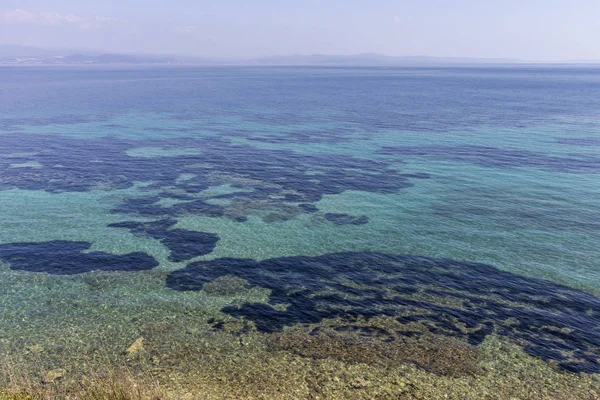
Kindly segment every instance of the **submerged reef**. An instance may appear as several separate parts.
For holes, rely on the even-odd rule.
[[[209,204],[200,199],[194,199],[193,197],[167,193],[162,193],[161,196],[137,197],[126,198],[121,204],[110,211],[115,214],[127,214],[144,217],[175,217],[183,215],[202,215],[212,217],[218,217],[223,216],[224,211],[222,206]],[[167,198],[181,200],[183,196],[190,201],[183,201],[168,207],[165,207],[158,204],[162,198]],[[207,189],[209,186],[204,186],[202,190]],[[188,188],[188,192],[193,189]]]
[[[566,370],[580,372],[600,372],[600,300],[592,295],[549,281],[509,273],[484,264],[411,256],[361,252],[328,254],[316,257],[294,256],[257,261],[245,259],[220,259],[190,263],[186,268],[170,273],[166,282],[168,287],[177,290],[202,290],[206,284],[226,275],[237,277],[252,285],[271,290],[268,304],[254,303],[223,307],[222,312],[252,321],[260,332],[279,332],[286,326],[318,323],[326,319],[341,318],[349,320],[382,316],[392,317],[404,325],[424,326],[430,333],[466,340],[470,345],[479,345],[491,333],[519,340],[527,353],[548,360],[553,360]],[[406,335],[422,335],[417,330]]]
[[[200,256],[211,253],[220,239],[218,235],[210,233],[191,231],[180,229],[169,229],[178,222],[175,220],[161,220],[150,222],[141,222],[129,221],[110,224],[109,227],[129,229],[132,233],[140,235],[146,234],[164,244],[170,251],[169,260],[175,262],[182,262]]]
[[[369,218],[366,216],[355,217],[347,214],[339,213],[325,213],[324,215],[325,219],[337,225],[361,225],[369,223]]]
[[[121,255],[99,252],[86,252],[91,247],[91,243],[85,242],[59,241],[51,241],[47,242],[19,243],[0,244],[0,260],[8,263],[11,269],[33,272],[44,272],[59,275],[70,275],[93,271],[139,271],[151,269],[159,265],[154,258],[143,252],[137,252]]]
[[[374,319],[368,322],[347,323],[327,321],[311,329],[290,329],[284,332],[268,335],[267,344],[271,350],[283,350],[305,357],[316,359],[331,359],[340,360],[350,363],[361,363],[383,367],[392,367],[407,364],[414,364],[426,371],[437,375],[455,377],[482,373],[478,365],[480,354],[478,347],[468,344],[464,340],[437,335],[426,331],[406,331],[406,326],[389,318]]]
[[[226,216],[243,222],[243,207],[231,208],[239,204],[234,200],[242,200],[254,205],[247,211],[255,211],[258,203],[265,209],[293,206],[294,213],[287,213],[289,218],[296,214],[316,212],[314,204],[325,195],[338,194],[348,190],[357,190],[381,193],[392,193],[411,186],[410,180],[427,178],[426,174],[403,174],[386,161],[359,158],[346,155],[304,155],[288,150],[272,150],[237,144],[218,138],[189,138],[153,139],[134,141],[115,138],[75,139],[52,135],[3,135],[3,145],[0,151],[0,191],[15,188],[53,192],[75,192],[132,188],[136,182],[148,182],[147,186],[139,191],[153,191],[152,195],[126,198],[113,209],[113,213],[164,219],[190,215],[217,217]],[[208,188],[227,184],[236,190],[232,193],[210,195],[204,193]],[[207,203],[209,199],[230,200],[235,201],[231,207]],[[173,204],[166,206],[160,204],[160,200],[179,200]],[[15,165],[25,166],[20,168],[11,168]]]

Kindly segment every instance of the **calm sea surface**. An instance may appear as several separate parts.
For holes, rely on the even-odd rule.
[[[557,364],[566,371],[600,372],[600,191],[600,68],[534,67],[471,68],[228,68],[140,67],[0,68],[0,345],[8,353],[43,343],[48,368],[79,354],[93,355],[95,344],[121,350],[142,334],[151,343],[148,323],[170,319],[182,321],[199,337],[223,329],[224,324],[243,324],[236,334],[274,335],[299,326],[314,328],[328,321],[363,321],[383,317],[407,326],[422,325],[428,332],[478,345],[492,334],[519,341],[528,354]]]

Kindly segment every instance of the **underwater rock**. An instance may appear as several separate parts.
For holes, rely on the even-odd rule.
[[[55,369],[46,373],[42,380],[43,385],[44,384],[48,384],[52,383],[57,380],[64,378],[66,374],[66,370],[64,369]]]
[[[217,234],[177,229],[169,229],[178,222],[172,218],[163,220],[148,222],[141,222],[131,221],[109,224],[108,227],[129,229],[134,234],[141,235],[146,234],[164,244],[170,251],[169,260],[175,262],[182,262],[200,256],[211,253],[220,239]]]
[[[361,225],[369,223],[369,218],[366,216],[355,217],[347,214],[337,213],[326,213],[324,215],[325,219],[337,225]]]
[[[254,285],[271,290],[268,303],[246,303],[240,306],[226,306],[221,311],[235,317],[242,317],[254,323],[260,332],[279,332],[286,326],[318,323],[326,319],[341,318],[350,321],[359,318],[390,317],[407,326],[420,325],[433,334],[462,339],[472,345],[479,345],[490,333],[505,336],[527,343],[524,349],[528,354],[544,359],[556,360],[564,370],[600,373],[600,300],[590,294],[549,281],[514,274],[483,264],[422,257],[363,252],[359,253],[336,253],[313,257],[298,256],[277,258],[260,261],[227,258],[190,263],[186,268],[169,273],[166,285],[174,290],[202,290],[205,284],[225,275],[233,275]],[[405,337],[416,336],[410,329],[403,329]]]
[[[70,275],[93,271],[135,271],[148,270],[158,266],[158,262],[148,254],[141,252],[137,252],[120,255],[96,251],[92,252],[86,252],[91,246],[90,242],[58,241],[51,241],[47,242],[17,243],[0,244],[0,259],[8,263],[13,270],[22,270],[32,272],[43,272],[60,275]]]
[[[126,350],[128,355],[133,355],[137,353],[142,350],[143,350],[143,345],[144,337],[140,337],[134,341]]]
[[[356,389],[359,389],[369,387],[371,384],[371,382],[366,380],[363,378],[358,378],[356,379],[350,383],[350,386]]]

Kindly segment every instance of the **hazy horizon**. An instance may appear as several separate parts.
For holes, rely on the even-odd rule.
[[[562,1],[556,0],[532,0],[526,4],[513,0],[492,4],[470,0],[459,0],[451,3],[440,0],[407,1],[375,0],[368,3],[359,0],[322,2],[259,1],[249,6],[239,0],[226,0],[218,2],[182,0],[171,3],[149,0],[141,8],[138,2],[129,0],[83,3],[73,0],[5,0],[0,8],[0,43],[46,48],[79,49],[117,53],[184,55],[214,58],[248,58],[315,54],[342,55],[374,53],[392,56],[422,56],[515,59],[548,62],[555,61],[600,60],[600,48],[595,41],[600,35],[600,2],[589,0]]]

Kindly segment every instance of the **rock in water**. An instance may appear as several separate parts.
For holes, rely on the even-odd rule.
[[[356,389],[360,389],[368,387],[372,384],[368,381],[363,378],[357,378],[357,379],[352,382],[351,382],[350,386]]]
[[[137,339],[128,347],[127,352],[129,355],[133,355],[139,352],[139,351],[143,349],[143,343],[144,339],[145,338],[141,337]]]
[[[55,369],[50,371],[46,374],[42,380],[42,383],[47,384],[51,383],[55,381],[63,378],[66,374],[66,370],[64,369]]]

